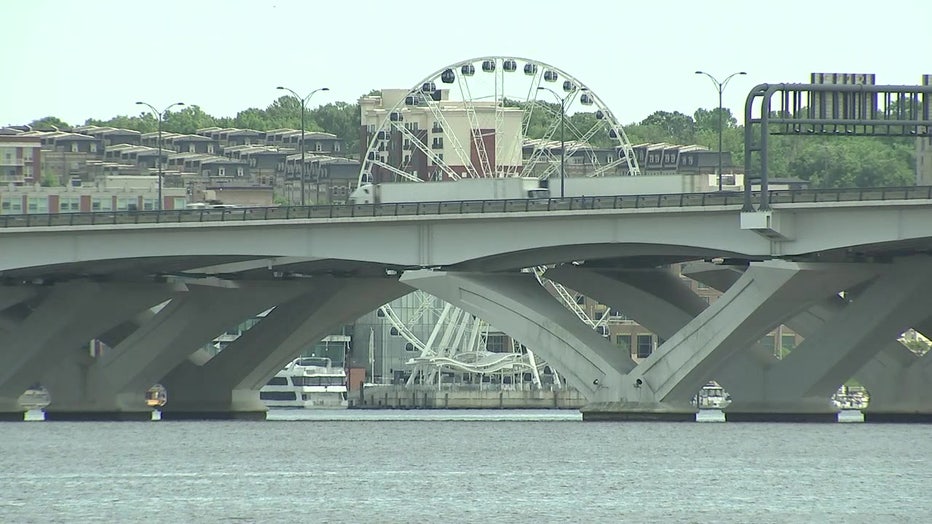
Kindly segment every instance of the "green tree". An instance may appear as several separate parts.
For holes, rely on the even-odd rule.
[[[911,149],[900,142],[886,143],[876,137],[852,137],[831,139],[827,137],[813,137],[801,147],[794,158],[786,164],[783,172],[771,168],[770,175],[776,177],[785,176],[794,177],[809,181],[811,187],[820,188],[908,186],[914,183],[914,175]]]
[[[199,129],[216,126],[216,119],[202,110],[198,105],[193,105],[189,106],[185,106],[174,112],[170,112],[164,115],[163,127],[163,131],[186,134],[193,134]]]
[[[87,119],[84,125],[91,125],[135,130],[142,133],[153,132],[157,131],[157,117],[147,110],[136,116],[119,115],[108,120]]]
[[[352,155],[357,154],[359,148],[360,126],[361,117],[359,105],[342,102],[335,102],[319,107],[313,111],[313,120],[318,124],[320,128],[343,139],[345,152]]]
[[[32,129],[39,130],[47,130],[58,129],[62,130],[72,128],[69,124],[59,118],[52,116],[47,116],[33,121],[29,125]]]
[[[639,125],[651,129],[651,133],[657,133],[657,136],[661,136],[668,137],[670,142],[678,144],[690,144],[694,142],[697,129],[696,121],[691,117],[677,111],[671,113],[666,111],[656,111],[643,120]]]

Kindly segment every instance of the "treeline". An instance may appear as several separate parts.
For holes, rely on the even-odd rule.
[[[770,141],[770,178],[796,178],[809,181],[813,188],[904,186],[914,183],[916,146],[915,138],[867,137],[771,136]],[[206,113],[197,105],[185,106],[166,114],[163,121],[163,131],[189,134],[206,127],[245,128],[263,131],[280,128],[301,129],[301,105],[293,97],[282,96],[264,109],[252,108],[241,111],[234,117],[215,117]],[[678,112],[657,111],[641,121],[623,126],[632,144],[662,142],[685,145],[697,144],[717,151],[719,130],[718,109],[699,108],[691,116]],[[333,133],[345,141],[344,151],[358,152],[360,116],[358,103],[334,102],[308,110],[306,114],[306,129]],[[722,138],[723,150],[731,153],[735,167],[743,168],[744,129],[727,108],[722,111],[723,121]],[[157,131],[157,118],[149,112],[141,112],[135,116],[120,115],[108,120],[88,119],[84,124],[132,129],[142,132]],[[528,129],[528,136],[535,139],[544,136],[550,117],[543,112],[532,116]],[[568,123],[579,129],[591,129],[595,117],[593,113],[580,112],[568,116]],[[54,117],[46,117],[30,123],[35,129],[70,128],[69,124]],[[613,141],[606,136],[593,138],[595,147],[609,147]],[[559,104],[550,109],[559,112]]]

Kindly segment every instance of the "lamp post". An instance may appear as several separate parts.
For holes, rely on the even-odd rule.
[[[158,156],[157,162],[158,190],[158,197],[157,210],[161,211],[163,207],[162,196],[162,181],[163,177],[162,162],[162,125],[164,114],[169,111],[172,107],[186,105],[182,102],[177,102],[168,106],[160,112],[151,104],[138,100],[135,104],[147,106],[157,116],[158,122],[157,140]]]
[[[301,192],[301,205],[306,206],[305,193],[305,180],[306,176],[305,153],[305,123],[306,105],[313,95],[320,91],[329,91],[329,87],[323,87],[312,90],[306,97],[302,97],[293,90],[279,85],[276,89],[288,91],[301,105],[301,176],[300,184]],[[319,200],[319,179],[318,177],[317,194],[316,198]]]
[[[565,192],[565,185],[564,181],[565,175],[565,126],[566,102],[571,96],[575,94],[577,90],[588,91],[587,87],[579,88],[574,87],[566,96],[562,97],[554,90],[547,87],[539,86],[537,89],[551,92],[560,102],[561,115],[560,130],[561,155],[560,164],[560,199],[564,198]]]
[[[722,182],[723,170],[723,158],[722,154],[723,142],[723,121],[722,98],[722,94],[726,85],[734,76],[741,75],[746,75],[746,72],[741,71],[730,74],[724,81],[720,82],[712,75],[706,72],[699,70],[694,73],[698,75],[704,75],[711,79],[713,83],[716,87],[718,92],[718,118],[719,116],[718,127],[718,191],[721,192],[723,188]]]

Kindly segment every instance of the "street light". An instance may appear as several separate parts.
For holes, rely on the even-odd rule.
[[[313,95],[320,91],[329,91],[329,87],[323,87],[312,90],[306,97],[302,97],[293,90],[282,86],[278,86],[277,90],[284,90],[290,92],[293,96],[301,105],[301,179],[300,183],[301,193],[301,205],[306,206],[305,193],[305,180],[306,176],[305,153],[305,121],[306,105]],[[317,187],[317,192],[316,197],[318,201],[320,197],[319,190],[319,176],[318,174]]]
[[[732,78],[737,75],[746,75],[747,73],[743,71],[733,73],[726,77],[724,81],[720,82],[712,75],[703,71],[696,71],[695,74],[707,76],[716,86],[718,93],[718,109],[719,123],[718,135],[719,139],[718,150],[718,191],[722,192],[723,159],[722,152],[723,121],[722,98],[722,94],[725,87]]]
[[[565,179],[565,116],[566,110],[565,106],[566,102],[571,96],[576,94],[577,90],[585,91],[589,88],[580,88],[574,87],[565,97],[561,97],[557,92],[550,88],[539,85],[538,90],[545,90],[550,92],[560,101],[561,115],[560,134],[561,150],[560,173],[560,199],[564,198],[565,190],[564,177]]]
[[[162,162],[162,125],[164,114],[173,107],[186,105],[182,102],[177,102],[168,106],[160,112],[153,105],[138,100],[135,104],[147,106],[152,112],[156,114],[158,121],[158,134],[157,138],[158,156],[157,162],[158,180],[158,197],[157,210],[161,211],[163,207],[162,196],[162,181],[163,177]]]

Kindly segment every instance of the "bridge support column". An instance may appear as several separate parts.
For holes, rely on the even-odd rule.
[[[78,281],[49,286],[37,291],[37,299],[32,312],[20,321],[4,338],[5,348],[0,354],[0,398],[17,399],[32,383],[43,382],[51,391],[48,373],[60,367],[74,366],[90,357],[86,349],[89,341],[135,314],[165,300],[170,294],[171,288],[164,284],[101,283]],[[66,388],[58,391],[61,398],[76,393]],[[4,418],[16,418],[23,411],[19,409]],[[8,409],[9,403],[4,401],[0,406],[0,411]]]
[[[924,421],[932,411],[932,394],[920,359],[895,339],[909,324],[920,330],[927,325],[932,333],[932,325],[928,322],[915,326],[916,312],[927,311],[923,289],[928,289],[928,279],[923,274],[923,268],[928,267],[926,256],[899,260],[894,265],[876,265],[882,276],[863,289],[848,294],[848,301],[832,296],[784,323],[809,340],[794,350],[793,357],[749,369],[733,370],[730,362],[723,371],[734,371],[738,377],[746,377],[747,384],[731,384],[726,387],[735,399],[728,420],[837,420],[837,410],[829,398],[845,380],[854,375],[871,392],[871,402],[867,411],[876,410],[870,415],[865,412],[865,421],[883,420]],[[855,320],[856,325],[873,326],[872,322],[884,323],[884,318],[901,327],[867,327],[869,339],[856,343],[831,333],[830,329],[841,329],[845,336],[856,337],[855,331],[846,327],[826,328],[826,324],[844,314],[856,317],[860,308],[863,321]],[[725,268],[694,265],[686,272],[692,277],[723,291],[737,278],[736,273]],[[765,401],[759,389],[764,383],[779,393],[771,393],[771,401]],[[806,385],[797,381],[806,375],[786,366],[796,366],[811,374]],[[886,330],[888,337],[885,341],[880,340]],[[762,417],[757,413],[774,414]],[[844,345],[840,350],[835,342]]]
[[[614,414],[619,420],[651,419],[661,403],[689,406],[691,397],[732,358],[752,347],[769,329],[813,303],[871,275],[865,268],[831,264],[805,264],[774,260],[769,262],[754,263],[722,297],[692,320],[626,376],[615,393],[617,401],[604,403],[594,403],[586,408],[599,413],[598,417],[605,418]]]
[[[288,362],[341,325],[411,291],[410,287],[400,284],[397,279],[381,278],[346,278],[322,277],[315,280],[314,289],[279,305],[257,324],[243,334],[220,353],[209,359],[193,356],[174,368],[162,381],[168,392],[168,400],[161,410],[161,420],[222,419],[265,419],[267,410],[259,395],[259,389]]]
[[[608,400],[627,372],[634,368],[635,364],[630,357],[582,322],[539,285],[533,275],[525,273],[505,274],[460,273],[424,270],[404,272],[401,282],[425,291],[487,321],[519,341],[559,370],[568,383],[590,399]]]
[[[220,333],[260,312],[300,293],[304,287],[291,282],[262,283],[255,286],[232,286],[227,282],[210,280],[214,285],[188,284],[188,291],[178,294],[150,320],[104,355],[85,366],[61,369],[49,386],[53,402],[46,408],[46,420],[149,420],[153,410],[145,404],[145,392],[176,365]]]
[[[878,356],[879,363],[872,361],[858,372],[861,383],[867,387],[870,397],[868,407],[862,411],[865,422],[920,423],[932,423],[932,350],[919,357],[897,341],[888,343],[889,348]],[[913,327],[925,336],[932,335],[932,318],[928,318]]]
[[[670,339],[682,328],[708,307],[708,303],[693,292],[683,280],[668,269],[593,269],[568,264],[548,270],[545,276],[621,311],[664,339]],[[756,343],[746,351],[736,353],[729,361],[729,367],[742,370],[751,369],[759,363],[776,359]],[[726,384],[729,376],[716,374],[714,378]],[[734,279],[740,278],[741,272],[737,272]],[[671,419],[675,420],[679,417],[672,414]],[[590,419],[599,416],[593,413]]]

